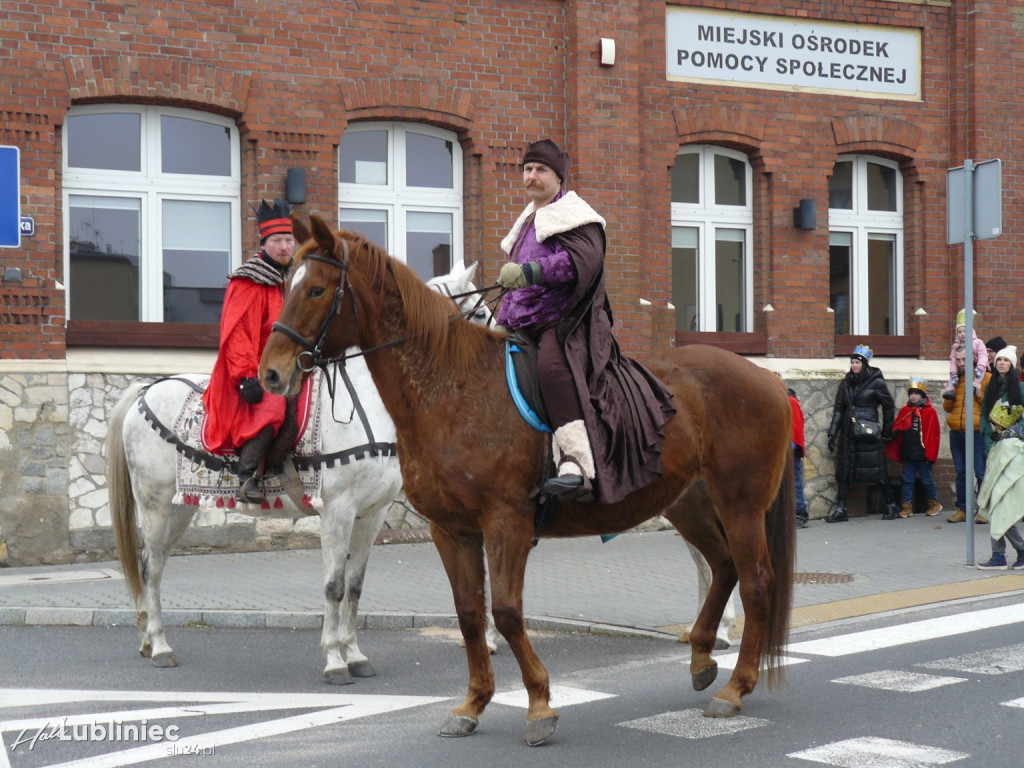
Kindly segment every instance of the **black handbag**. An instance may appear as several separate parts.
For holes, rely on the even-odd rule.
[[[878,422],[859,419],[853,416],[852,421],[852,436],[857,440],[864,442],[878,442],[881,438],[881,430]]]

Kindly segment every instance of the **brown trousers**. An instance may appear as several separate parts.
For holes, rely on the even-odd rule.
[[[538,344],[538,374],[540,390],[548,416],[549,425],[553,431],[570,422],[583,418],[582,408],[576,391],[576,385],[563,348],[558,340],[554,322],[528,331]]]

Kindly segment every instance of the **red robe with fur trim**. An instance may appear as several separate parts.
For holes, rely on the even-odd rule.
[[[907,431],[912,428],[912,422],[915,411],[920,415],[921,437],[927,461],[933,463],[937,460],[940,441],[940,430],[937,414],[929,399],[925,399],[921,406],[906,405],[900,410],[893,425],[893,432],[894,438],[886,447],[886,454],[895,461],[901,462],[901,451],[903,438]]]
[[[243,400],[237,388],[242,379],[257,376],[260,359],[274,323],[279,317],[283,304],[283,291],[280,285],[262,285],[244,277],[229,279],[222,312],[219,352],[209,385],[203,397],[206,415],[203,427],[203,441],[209,451],[219,453],[230,453],[257,435],[267,425],[273,426],[275,435],[285,419],[286,402],[284,397],[265,392],[262,401],[253,406]]]

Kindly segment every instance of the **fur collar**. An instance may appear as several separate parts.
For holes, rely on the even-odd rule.
[[[590,223],[599,223],[603,229],[606,221],[588,204],[574,192],[570,191],[553,203],[546,205],[536,212],[534,223],[538,242],[544,242],[549,237],[569,231]],[[527,219],[535,210],[532,200],[519,217],[508,234],[501,242],[501,248],[506,254],[511,253],[521,229]]]

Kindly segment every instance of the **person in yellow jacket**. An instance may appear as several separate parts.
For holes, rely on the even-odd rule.
[[[966,415],[964,373],[966,358],[966,349],[961,346],[955,350],[954,357],[959,370],[959,376],[953,399],[942,399],[943,410],[948,414],[946,419],[949,430],[949,442],[956,473],[956,491],[955,512],[946,519],[952,523],[964,522],[966,517]],[[974,473],[979,489],[982,483],[985,472],[985,451],[984,440],[980,430],[980,417],[982,396],[975,393],[973,411]],[[986,371],[981,383],[981,393],[986,391],[991,374]],[[975,516],[975,523],[984,524],[989,521],[979,514]]]

